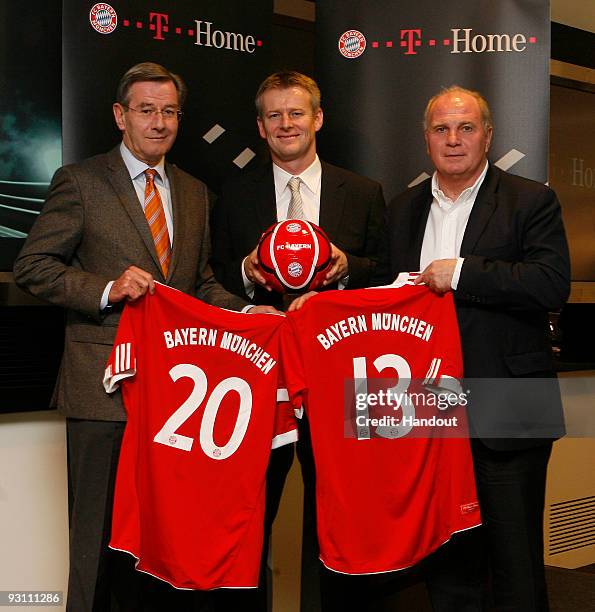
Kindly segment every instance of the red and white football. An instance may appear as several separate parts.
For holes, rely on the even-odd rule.
[[[321,228],[305,220],[291,219],[275,224],[263,233],[259,242],[257,252],[261,271],[267,282],[275,291],[282,293],[298,293],[317,289],[322,285],[331,262],[331,247],[329,239]]]

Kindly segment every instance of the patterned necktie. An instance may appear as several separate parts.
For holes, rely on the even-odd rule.
[[[171,250],[165,215],[163,206],[159,192],[155,185],[154,180],[157,171],[153,169],[148,169],[145,171],[146,181],[144,206],[144,210],[153,238],[156,251],[164,276],[167,277],[168,270],[171,257]]]
[[[291,197],[288,210],[287,219],[305,219],[305,214],[304,214],[302,198],[300,192],[301,179],[297,177],[293,177],[287,182],[291,192]]]

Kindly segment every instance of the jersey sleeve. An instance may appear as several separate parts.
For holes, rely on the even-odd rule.
[[[272,448],[276,448],[298,440],[297,418],[303,418],[303,408],[304,374],[297,341],[291,322],[287,318],[280,330],[280,342],[281,368],[277,393],[277,408],[275,422],[275,435],[273,441]]]
[[[422,384],[428,391],[438,394],[443,393],[458,393],[462,392],[461,381],[463,376],[462,363],[462,353],[459,329],[453,298],[451,292],[441,296],[431,296],[436,302],[436,308],[440,308],[440,315],[439,323],[435,328],[436,334],[433,345],[437,349],[430,363]]]
[[[280,385],[277,391],[277,403],[275,417],[274,435],[271,446],[272,449],[278,448],[287,444],[297,441],[298,437],[297,421],[296,420],[297,414],[289,400],[289,396],[286,388]]]
[[[460,374],[453,376],[454,368],[450,367],[451,364],[443,358],[435,357],[432,360],[425,378],[424,379],[422,385],[429,391],[436,394],[445,393],[460,393],[462,389],[461,385]]]
[[[121,380],[136,375],[136,363],[134,333],[131,320],[132,319],[130,307],[126,305],[123,311],[120,321],[115,341],[109,358],[105,368],[103,382],[104,387],[107,393],[113,393],[119,386]]]
[[[296,316],[288,315],[281,331],[281,374],[280,378],[284,383],[287,394],[287,400],[296,412],[296,416],[301,417],[306,390],[306,386],[305,375],[301,356],[300,345],[294,327]]]
[[[303,413],[304,378],[303,369],[296,337],[291,322],[287,318],[280,330],[280,353],[281,357],[280,364],[281,368],[277,393],[277,407],[275,419],[275,432],[272,445],[273,449],[298,440],[297,418],[301,418]]]

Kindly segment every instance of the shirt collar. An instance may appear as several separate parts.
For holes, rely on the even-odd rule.
[[[164,184],[165,182],[165,161],[164,156],[157,165],[151,166],[148,165],[134,156],[123,142],[120,145],[120,153],[132,180],[136,179],[139,175],[143,174],[146,169],[153,168],[157,171],[159,177]]]
[[[434,199],[438,201],[439,205],[446,203],[453,205],[459,203],[474,202],[474,201],[486,175],[489,165],[490,164],[486,161],[485,167],[473,185],[463,190],[459,196],[454,202],[443,193],[438,184],[437,172],[435,171],[432,177],[431,189]]]
[[[298,176],[313,194],[317,194],[319,190],[321,182],[322,168],[321,163],[317,155],[315,159],[309,167],[304,170],[300,175],[293,175],[273,163],[273,173],[277,198],[279,198],[283,192],[287,187],[288,181],[294,176]]]

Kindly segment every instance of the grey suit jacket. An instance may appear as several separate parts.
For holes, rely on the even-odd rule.
[[[322,176],[319,223],[333,243],[347,254],[349,277],[348,288],[360,288],[368,286],[377,272],[377,268],[386,262],[385,242],[383,235],[386,206],[380,184],[376,182],[322,161]],[[214,208],[212,224],[213,250],[212,265],[216,275],[225,288],[237,295],[246,297],[241,272],[241,262],[255,247],[262,233],[277,220],[276,202],[272,162],[240,175],[225,185],[221,197]],[[257,286],[253,302],[280,305],[280,296],[270,293]]]
[[[134,265],[152,274],[155,279],[214,305],[240,310],[246,302],[228,293],[215,281],[208,263],[210,251],[208,193],[204,184],[172,165],[166,163],[166,172],[171,186],[174,232],[172,256],[167,278],[163,277],[148,224],[117,146],[110,152],[59,169],[53,178],[47,200],[15,263],[14,274],[17,284],[38,297],[67,309],[65,349],[52,404],[68,417],[102,420],[126,420],[120,394],[106,395],[102,385],[103,371],[113,343],[123,303],[100,313],[99,307],[102,294],[108,282],[117,278],[130,266]]]

